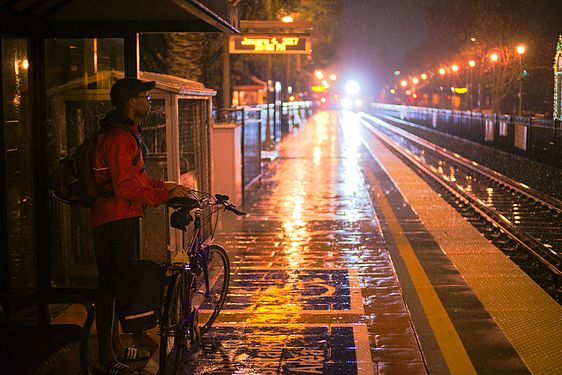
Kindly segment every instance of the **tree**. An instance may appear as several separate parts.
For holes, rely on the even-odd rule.
[[[146,34],[141,36],[141,70],[173,75],[202,82],[207,86],[218,91],[222,88],[222,63],[220,56],[223,52],[222,34],[218,33],[167,33],[163,34]],[[332,64],[336,58],[335,26],[339,0],[244,0],[239,5],[240,18],[246,20],[275,20],[284,15],[291,15],[298,20],[312,22],[314,29],[312,40],[314,53],[311,59],[306,58],[302,65],[303,72],[311,72],[316,67],[323,67]],[[281,56],[272,57],[272,77],[266,77],[267,57],[263,56],[249,55],[245,56],[231,56],[231,79],[237,83],[249,76],[256,76],[264,80],[272,78],[283,81],[287,73],[287,59]],[[294,81],[299,82],[303,77],[294,76]]]
[[[311,38],[313,54],[304,58],[298,57],[290,60],[287,56],[271,56],[271,77],[266,77],[268,58],[263,56],[254,55],[232,56],[232,74],[234,79],[240,79],[249,75],[254,75],[265,80],[270,79],[279,80],[283,82],[291,82],[296,88],[316,68],[328,67],[336,61],[337,57],[336,30],[337,16],[340,4],[340,0],[245,0],[240,5],[240,11],[241,19],[250,20],[277,20],[286,15],[291,15],[295,20],[311,22],[313,29]],[[300,64],[295,62],[300,60]]]
[[[552,94],[552,58],[557,37],[562,29],[562,2],[553,2],[546,0],[537,0],[532,2],[524,0],[473,0],[468,2],[463,0],[435,0],[426,9],[424,16],[428,27],[433,29],[435,37],[431,44],[425,47],[425,55],[418,56],[417,62],[422,57],[426,67],[431,68],[447,62],[461,61],[464,65],[469,58],[477,61],[476,77],[481,79],[480,86],[489,88],[490,97],[494,100],[489,104],[495,113],[512,112],[515,106],[522,66],[530,74],[523,82],[524,91],[534,93],[538,96],[550,95],[550,103]],[[542,105],[545,101],[532,102],[533,95],[527,95],[527,103],[542,111],[549,110]],[[527,47],[521,63],[515,49],[518,44],[523,44]],[[495,64],[488,59],[492,53],[498,53],[499,59]]]

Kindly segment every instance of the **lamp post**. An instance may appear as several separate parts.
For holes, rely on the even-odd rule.
[[[440,86],[441,94],[441,107],[444,108],[445,108],[444,101],[444,87],[443,89],[444,81],[444,76],[446,72],[445,68],[440,68],[438,71],[438,72],[441,77],[441,88]]]
[[[472,88],[473,82],[472,82],[474,78],[473,75],[473,69],[476,65],[476,61],[472,59],[468,61],[467,84],[467,85],[469,96],[469,101],[468,106],[470,111],[471,110],[472,112],[473,102],[473,97]]]
[[[525,46],[521,45],[519,45],[516,49],[517,52],[519,56],[519,83],[518,104],[518,116],[522,116],[522,86],[523,76],[522,61],[522,57],[525,52]]]
[[[490,54],[490,59],[492,63],[492,104],[491,102],[492,111],[495,111],[495,93],[496,89],[495,84],[495,67],[496,63],[499,59],[499,58],[498,54],[494,53]]]
[[[455,101],[456,95],[455,97],[456,90],[459,67],[458,65],[454,64],[451,66],[451,70],[453,73],[453,87],[451,90],[451,110],[455,110]],[[459,98],[459,103],[460,103],[460,96]],[[459,108],[460,108],[460,104],[459,104]]]

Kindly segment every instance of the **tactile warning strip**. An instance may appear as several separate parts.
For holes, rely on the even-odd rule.
[[[463,219],[456,211],[435,192],[413,171],[392,153],[371,133],[363,129],[362,133],[370,148],[399,188],[406,199],[443,250],[448,256],[517,351],[532,373],[539,374],[559,374],[562,368],[562,307],[555,301],[468,222]]]

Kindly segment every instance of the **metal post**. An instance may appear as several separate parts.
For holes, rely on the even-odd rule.
[[[245,188],[246,184],[245,175],[246,166],[245,159],[245,139],[246,113],[244,108],[242,108],[241,132],[240,146],[241,148],[241,173],[242,189],[241,193],[242,201],[243,205],[245,201]]]
[[[229,34],[224,32],[223,37],[223,59],[222,90],[222,94],[223,108],[230,108],[232,103],[231,104],[230,81],[230,64],[229,41]]]
[[[492,70],[492,101],[491,105],[492,109],[492,112],[495,113],[495,73],[495,69],[496,65],[497,64],[493,63]]]
[[[523,55],[519,54],[519,63],[520,67],[519,72],[519,90],[518,97],[519,95],[518,102],[518,116],[522,116],[522,83],[523,79],[522,72],[522,56]]]
[[[473,68],[468,66],[467,71],[467,80],[468,98],[467,108],[465,109],[472,111],[473,103],[472,81],[473,77],[472,76]]]
[[[267,98],[266,103],[267,107],[266,109],[267,113],[266,120],[266,130],[265,141],[263,144],[263,150],[271,150],[276,146],[271,137],[270,101],[271,97],[271,90],[273,83],[271,78],[272,70],[272,59],[271,55],[268,55],[267,64],[267,75],[268,79],[267,86],[267,95],[266,93]],[[275,94],[274,99],[275,101]],[[274,109],[275,111],[275,104]]]
[[[139,70],[140,63],[139,52],[139,37],[138,33],[134,32],[130,32],[125,35],[124,40],[124,76],[137,78]]]

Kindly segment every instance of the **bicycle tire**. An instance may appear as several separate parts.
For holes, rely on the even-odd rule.
[[[177,325],[185,315],[183,301],[188,297],[189,289],[186,284],[186,275],[182,273],[178,273],[170,282],[167,290],[164,309],[160,325],[161,338],[160,347],[160,369],[159,374],[164,375],[169,375],[176,374],[182,364],[186,349],[186,333],[181,334],[177,329]]]
[[[205,289],[204,278],[203,274],[198,275],[196,282],[196,290],[193,296],[192,304],[204,313],[199,316],[200,321],[198,325],[201,336],[208,331],[218,316],[224,304],[227,295],[230,279],[230,263],[228,255],[226,251],[222,246],[213,244],[207,247],[209,262],[209,275],[210,293],[206,296]]]

